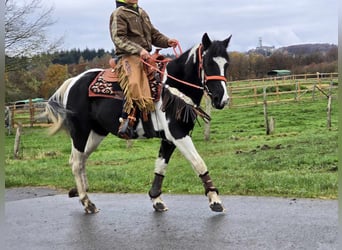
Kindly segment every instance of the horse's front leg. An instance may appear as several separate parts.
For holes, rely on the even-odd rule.
[[[186,136],[181,139],[175,140],[175,144],[180,151],[191,164],[194,170],[202,180],[205,191],[205,195],[209,198],[209,205],[212,211],[219,212],[224,212],[225,210],[220,199],[218,193],[218,189],[214,185],[208,172],[206,164],[198,153],[194,145],[190,136]]]
[[[205,191],[205,195],[208,197],[209,201],[209,205],[212,210],[212,211],[219,212],[224,212],[225,210],[220,199],[218,195],[218,189],[214,186],[210,176],[209,175],[208,171],[202,175],[198,175],[201,179],[202,180]]]
[[[153,204],[153,208],[158,212],[163,212],[168,210],[168,209],[161,197],[162,191],[162,185],[166,170],[169,160],[175,148],[175,145],[170,142],[166,140],[162,140],[160,148],[158,157],[155,163],[155,174],[151,189],[150,188],[149,195]]]

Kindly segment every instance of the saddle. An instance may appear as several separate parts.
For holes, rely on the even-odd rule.
[[[100,72],[89,86],[88,91],[88,96],[91,97],[97,97],[112,98],[122,100],[124,99],[124,95],[118,83],[119,79],[118,80],[118,75],[115,69],[116,64],[114,59],[110,59],[109,62],[110,68],[105,69]]]
[[[117,64],[112,57],[109,61],[109,67],[100,72],[89,86],[89,97],[103,97],[119,99],[124,99],[123,91],[115,85],[118,85],[119,79],[118,73],[116,69]],[[151,95],[155,103],[160,100],[161,88],[162,73],[159,72],[164,72],[167,63],[169,59],[166,59],[164,55],[159,54],[160,49],[156,49],[156,50],[146,62],[144,65],[144,69],[146,73],[147,77],[149,81],[151,91]]]
[[[118,82],[119,79],[118,78],[117,72],[115,71],[116,63],[114,59],[112,57],[109,61],[109,64],[110,68],[104,69],[103,72],[102,76],[105,81],[110,82]]]

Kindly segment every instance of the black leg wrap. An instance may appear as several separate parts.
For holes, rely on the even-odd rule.
[[[215,187],[214,186],[212,181],[210,177],[208,172],[204,173],[204,174],[199,176],[201,179],[203,183],[203,185],[205,189],[205,194],[207,197],[208,192],[213,191],[215,191],[218,195],[219,193],[219,192],[217,188]]]
[[[159,174],[155,173],[154,182],[153,180],[152,186],[149,192],[149,195],[151,199],[152,199],[156,198],[160,196],[162,192],[161,189],[164,176]]]
[[[68,194],[69,198],[78,197],[79,195],[77,189],[78,188],[72,188],[69,192]]]

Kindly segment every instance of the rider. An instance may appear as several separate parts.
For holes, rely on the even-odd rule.
[[[138,0],[116,0],[117,9],[112,12],[110,19],[110,28],[111,38],[116,48],[115,52],[118,60],[118,69],[120,85],[125,94],[125,101],[122,118],[120,118],[121,124],[118,131],[118,136],[127,139],[132,136],[130,127],[134,123],[136,108],[143,112],[148,113],[154,110],[154,106],[150,91],[148,80],[146,74],[143,69],[143,64],[140,59],[145,60],[149,58],[152,49],[152,45],[163,48],[172,47],[176,47],[179,42],[175,39],[171,39],[160,32],[153,26],[147,13],[143,9],[138,6]]]

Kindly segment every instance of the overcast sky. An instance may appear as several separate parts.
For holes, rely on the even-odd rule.
[[[223,40],[231,34],[233,35],[228,51],[246,51],[257,46],[261,36],[263,45],[279,47],[307,43],[323,43],[338,44],[338,0],[289,0],[285,1],[265,0],[224,0],[220,1],[202,0],[140,0],[139,5],[148,12],[154,26],[167,36],[178,39],[184,51],[196,44],[200,43],[202,35],[206,32],[212,39]],[[110,50],[114,48],[109,33],[109,17],[115,7],[115,0],[43,0],[42,3],[47,6],[54,6],[53,16],[57,22],[50,28],[48,33],[52,39],[64,36],[63,49],[81,48]]]

